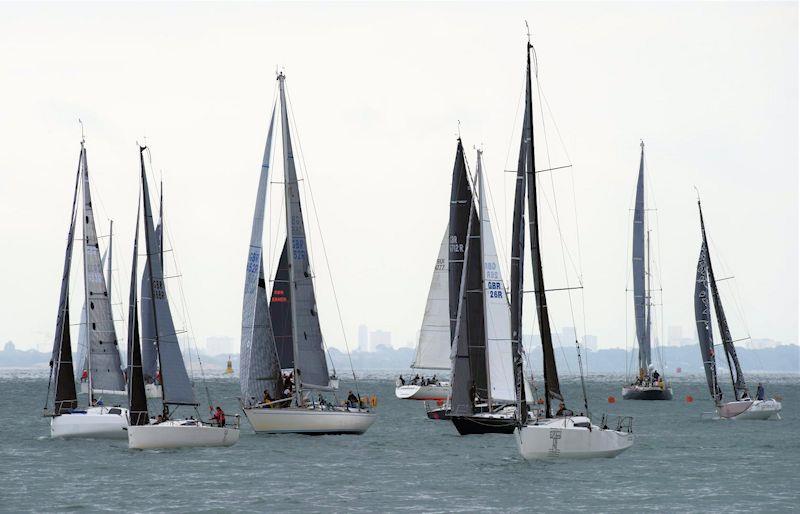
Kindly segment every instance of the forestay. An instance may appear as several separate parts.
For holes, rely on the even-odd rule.
[[[240,385],[243,398],[247,401],[251,402],[260,400],[263,391],[267,390],[272,398],[278,398],[281,391],[279,362],[276,353],[267,298],[264,270],[262,242],[267,189],[270,176],[269,172],[271,156],[275,115],[273,110],[261,166],[251,233],[251,238],[246,269],[242,316],[242,330],[240,350]]]
[[[451,344],[449,315],[449,285],[448,262],[448,250],[449,230],[446,230],[442,239],[431,281],[415,356],[412,368],[449,370],[451,365],[450,358]]]

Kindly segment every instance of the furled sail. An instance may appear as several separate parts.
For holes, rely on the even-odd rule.
[[[137,218],[133,250],[129,300],[128,329],[128,370],[127,374],[128,386],[129,416],[131,425],[145,425],[149,423],[149,417],[144,378],[142,370],[142,359],[139,332],[139,321],[137,301],[137,290],[136,277],[138,261],[138,239],[141,205],[137,203]]]
[[[77,396],[72,359],[69,313],[69,285],[76,217],[77,199],[83,160],[83,144],[82,144],[73,198],[72,208],[65,252],[65,259],[63,268],[52,355],[50,363],[51,369],[50,381],[54,383],[53,414],[57,415],[66,410],[77,408]]]
[[[485,181],[483,177],[481,152],[479,150],[477,161],[477,171],[479,195],[483,272],[484,318],[486,338],[486,358],[488,365],[489,400],[493,402],[515,402],[514,376],[510,327],[510,312],[505,287],[500,270],[499,259],[495,245],[489,211],[485,193]]]
[[[646,289],[646,276],[647,272],[645,257],[645,227],[644,182],[644,145],[642,142],[634,212],[632,246],[632,263],[634,294],[634,308],[637,340],[639,348],[639,368],[646,371],[651,362],[649,299]]]
[[[412,368],[449,370],[451,364],[450,360],[451,344],[449,314],[448,253],[449,230],[445,230],[432,276],[414,360],[411,366]]]
[[[278,78],[279,82],[284,160],[286,207],[287,238],[291,243],[289,247],[290,306],[292,314],[293,328],[295,381],[302,389],[329,388],[329,375],[318,316],[313,282],[313,278],[301,205],[299,187],[292,147],[285,90],[285,77],[282,73]]]
[[[275,274],[269,306],[269,310],[275,343],[280,364],[280,368],[287,369],[294,367],[292,319],[290,299],[291,295],[289,279],[288,252],[288,239],[284,244]]]
[[[267,188],[270,177],[269,172],[275,115],[273,111],[269,127],[259,178],[246,271],[242,315],[242,331],[240,349],[240,383],[242,395],[245,401],[256,402],[262,398],[262,392],[266,390],[274,400],[278,397],[282,390],[280,368],[275,348],[268,304],[264,274],[262,241]]]
[[[85,293],[87,305],[86,326],[88,346],[90,397],[91,398],[95,391],[124,393],[125,385],[110,299],[106,285],[103,264],[101,260],[90,191],[88,167],[85,147],[83,153],[83,249],[84,259]]]
[[[698,206],[700,214],[701,228],[703,240],[706,252],[706,266],[711,293],[718,324],[720,332],[720,336],[726,356],[731,376],[736,400],[749,395],[743,373],[740,365],[721,300],[712,265],[705,229],[701,206],[698,199]]]
[[[162,387],[162,396],[164,404],[183,405],[197,405],[194,392],[185,367],[166,292],[161,258],[148,258],[147,263],[149,271],[149,295],[152,300],[151,308],[156,328],[156,345],[160,367]],[[148,257],[158,256],[160,251],[153,221],[153,216],[145,170],[143,154],[145,147],[140,149],[141,174],[144,215],[145,240]]]
[[[716,403],[720,401],[722,395],[718,383],[713,338],[711,307],[709,296],[708,277],[706,265],[707,257],[706,244],[702,242],[697,267],[696,280],[694,298],[695,316],[702,361],[705,369],[705,373],[710,394]]]
[[[486,359],[486,336],[484,320],[483,290],[482,277],[483,269],[481,241],[481,226],[474,204],[472,189],[469,183],[462,145],[459,139],[451,189],[450,274],[451,285],[450,304],[452,313],[453,267],[460,267],[462,278],[456,286],[458,303],[456,309],[455,329],[456,333],[451,352],[453,358],[451,388],[451,411],[453,416],[467,416],[472,414],[476,398],[488,399]],[[452,227],[459,228],[466,225],[466,241],[462,251],[461,241]],[[459,253],[464,256],[462,264],[457,259]],[[466,222],[460,216],[468,215]]]
[[[155,231],[155,237],[158,247],[158,253],[153,255],[147,255],[145,259],[145,266],[142,273],[141,292],[141,344],[143,377],[146,383],[154,383],[158,372],[158,351],[156,347],[156,331],[151,297],[150,282],[150,275],[148,262],[151,258],[159,260],[163,269],[162,254],[163,256],[162,239],[163,227],[160,219]]]

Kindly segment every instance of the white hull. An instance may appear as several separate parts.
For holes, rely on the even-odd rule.
[[[427,401],[438,400],[447,400],[450,394],[451,390],[449,383],[444,382],[439,384],[422,386],[423,385],[404,385],[396,387],[395,393],[397,398],[401,399]]]
[[[515,430],[515,436],[520,454],[527,460],[542,459],[571,459],[606,458],[614,457],[632,446],[634,442],[634,436],[630,433],[601,428],[591,424],[591,431],[587,426],[591,423],[587,417],[569,417],[543,420],[528,424]]]
[[[173,420],[154,425],[130,426],[127,431],[129,448],[136,449],[158,449],[192,447],[227,447],[238,443],[240,430],[234,426],[226,427],[218,427],[200,423],[194,420]]]
[[[725,403],[717,407],[717,415],[721,418],[729,419],[754,420],[766,420],[775,417],[779,418],[779,414],[782,408],[781,402],[770,398],[769,400],[749,400]]]
[[[362,434],[376,421],[376,414],[370,412],[353,410],[319,410],[293,407],[280,409],[258,408],[245,408],[244,412],[255,432],[260,433],[289,433],[312,434]]]
[[[51,417],[51,438],[92,438],[127,439],[126,429],[128,425],[127,416],[127,409],[116,407],[92,407],[85,410]]]

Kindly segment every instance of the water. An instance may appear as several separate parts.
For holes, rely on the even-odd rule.
[[[531,464],[520,459],[512,436],[494,435],[460,437],[449,422],[426,420],[422,404],[394,399],[392,380],[374,377],[360,382],[361,391],[378,394],[379,419],[364,436],[255,436],[244,419],[240,443],[229,449],[193,449],[162,451],[131,451],[122,442],[50,440],[48,421],[40,416],[48,380],[42,371],[0,371],[0,412],[5,420],[0,431],[0,509],[11,511],[147,510],[214,511],[230,510],[261,511],[553,511],[615,512],[644,510],[678,512],[764,511],[775,512],[798,509],[800,388],[796,377],[768,377],[767,394],[783,396],[784,413],[782,421],[717,421],[701,419],[701,412],[711,410],[700,377],[674,380],[675,402],[607,402],[608,395],[619,397],[620,377],[595,377],[588,381],[594,413],[634,415],[635,446],[615,459]],[[233,378],[211,378],[207,386],[231,418],[236,409],[238,385]],[[579,399],[579,382],[567,378],[562,386],[568,398]],[[693,395],[695,403],[685,403],[685,395]]]

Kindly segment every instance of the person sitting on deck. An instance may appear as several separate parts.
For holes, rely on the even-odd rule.
[[[155,424],[159,424],[163,422],[163,419],[161,414],[158,414],[154,423]]]
[[[757,389],[757,400],[765,401],[765,391],[763,385],[759,381]]]
[[[262,402],[263,403],[265,408],[270,408],[272,407],[271,402],[273,401],[267,389],[265,389],[263,393],[263,397]]]
[[[359,400],[356,396],[352,391],[348,391],[347,403],[347,407],[351,408],[355,408],[359,405]]]
[[[399,375],[399,379],[398,379],[400,387],[405,385],[405,380],[402,375]]]
[[[212,419],[212,420],[216,422],[219,427],[224,427],[226,422],[224,413],[221,408],[217,405],[216,410],[213,414]]]
[[[659,380],[660,375],[659,374],[657,370],[654,370],[652,376],[654,384],[655,382],[656,384]]]
[[[436,375],[434,374],[430,381],[430,383],[435,385],[439,383],[438,382]]]
[[[565,406],[563,402],[561,402],[556,413],[556,416],[560,416],[565,415],[566,410]]]

